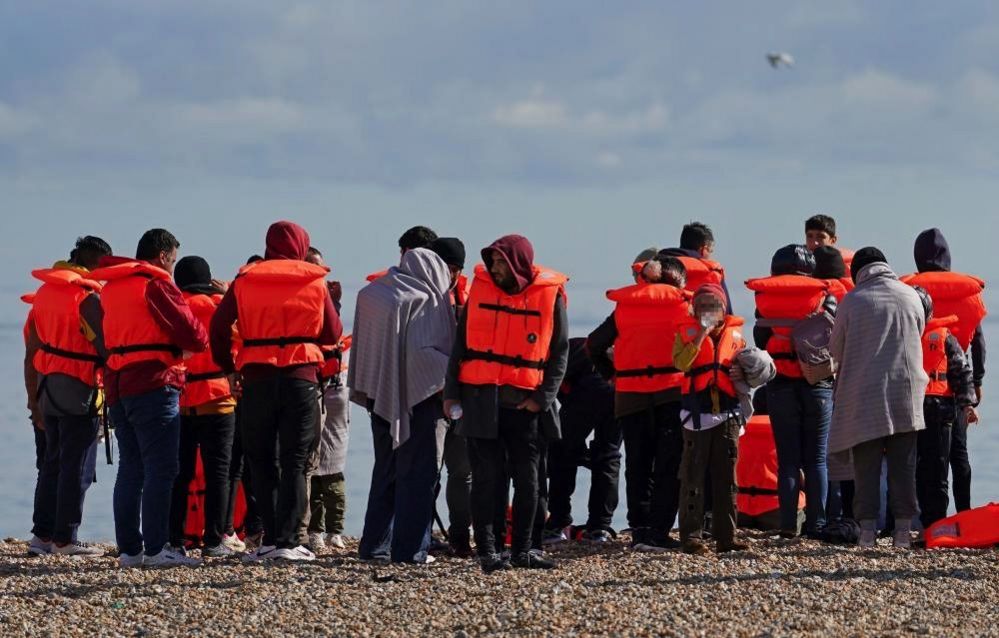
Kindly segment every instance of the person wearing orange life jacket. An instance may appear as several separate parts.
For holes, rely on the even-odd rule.
[[[767,350],[777,366],[777,377],[766,386],[767,403],[778,454],[780,480],[778,489],[781,506],[781,535],[789,538],[798,535],[798,502],[803,470],[807,500],[804,534],[816,538],[825,524],[828,485],[827,444],[832,408],[832,377],[812,384],[805,378],[794,352],[790,326],[778,324],[799,321],[820,310],[835,316],[837,299],[830,293],[828,281],[812,278],[816,259],[806,246],[791,244],[776,251],[771,261],[771,276],[747,281],[746,286],[755,293],[757,323],[753,332],[756,346]]]
[[[463,412],[457,432],[467,438],[472,466],[472,508],[474,535],[482,569],[487,572],[511,568],[551,568],[555,564],[530,551],[539,493],[540,437],[558,438],[558,417],[553,404],[566,370],[568,355],[568,326],[564,288],[567,276],[534,264],[534,248],[526,237],[508,234],[481,251],[484,264],[476,267],[469,303],[459,322],[457,336],[449,363],[444,393],[445,411],[452,415],[457,408]],[[498,502],[505,497],[505,467],[509,464],[514,483],[512,561],[505,561],[498,552],[494,528]]]
[[[692,293],[705,283],[714,283],[720,285],[726,294],[726,312],[732,314],[731,298],[728,291],[724,268],[717,262],[711,259],[714,253],[715,245],[715,239],[712,230],[706,225],[700,222],[691,222],[683,227],[680,238],[680,247],[660,250],[659,255],[677,257],[684,265],[687,275],[686,289]]]
[[[408,229],[399,237],[398,244],[400,252],[400,259],[408,251],[417,248],[428,248],[431,243],[438,238],[438,234],[428,227],[424,226],[415,226]],[[368,274],[365,279],[369,283],[387,274],[390,270],[386,269]]]
[[[838,245],[838,240],[835,220],[830,216],[822,214],[816,214],[805,221],[805,244],[809,251],[815,252],[819,248],[825,246],[832,247],[840,252],[846,268],[848,272],[854,256],[854,252]]]
[[[470,528],[472,523],[471,512],[471,469],[466,439],[456,433],[456,421],[443,420],[438,423],[438,454],[448,473],[445,493],[449,517],[448,539],[449,551],[456,556],[466,558],[472,557],[474,553],[471,547]],[[451,299],[457,318],[461,316],[467,303],[470,283],[463,273],[466,257],[465,247],[459,238],[441,237],[430,243],[428,248],[442,258],[447,265],[451,276]]]
[[[923,407],[926,428],[917,432],[916,493],[920,511],[920,519],[924,529],[946,516],[949,503],[948,477],[952,428],[959,412],[967,423],[978,423],[978,415],[974,407],[975,399],[972,371],[959,342],[951,330],[956,329],[959,319],[953,315],[935,318],[932,298],[925,289],[915,285],[915,290],[920,297],[926,318],[926,328],[922,337],[924,370],[930,378]]]
[[[99,296],[101,285],[89,276],[101,257],[111,254],[111,248],[100,238],[88,236],[78,239],[68,261],[57,262],[52,268],[33,271],[32,275],[43,283],[30,300],[32,308],[25,326],[25,376],[29,407],[35,423],[41,427],[43,444],[35,493],[32,537],[28,552],[39,556],[50,553],[80,556],[101,556],[103,551],[76,540],[76,531],[81,522],[84,496],[95,477],[98,422],[96,411],[100,367],[105,354]]]
[[[170,519],[170,543],[173,551],[184,552],[189,485],[195,473],[197,456],[200,452],[205,478],[203,557],[225,557],[234,554],[233,550],[224,542],[228,525],[226,515],[229,497],[229,475],[235,429],[235,398],[227,376],[212,360],[211,352],[206,350],[186,359],[186,382],[180,396],[181,424],[179,447],[179,471],[174,483]],[[225,282],[213,280],[209,264],[200,256],[187,256],[177,262],[174,274],[175,281],[196,318],[206,330],[227,287]]]
[[[322,399],[324,408],[320,415],[321,422],[306,473],[310,506],[300,527],[299,537],[307,536],[309,548],[314,551],[328,546],[339,549],[345,549],[343,538],[346,495],[344,472],[349,439],[350,412],[348,391],[345,384],[347,367],[344,357],[350,346],[349,334],[335,346],[323,346],[324,365],[321,370]],[[342,287],[339,281],[327,281],[327,286],[337,312],[341,312]],[[310,246],[306,258],[307,262],[320,267],[327,267],[320,249]]]
[[[985,373],[986,345],[981,323],[986,314],[983,298],[984,282],[976,277],[951,270],[951,252],[948,244],[940,229],[932,228],[920,233],[914,243],[914,257],[918,273],[902,277],[902,281],[925,288],[932,298],[938,315],[957,315],[960,321],[955,330],[955,334],[963,350],[970,353],[976,397],[975,407],[982,401],[982,384]],[[953,477],[953,491],[955,506],[959,512],[971,508],[971,470],[967,439],[968,425],[963,418],[958,418],[953,425],[950,464]]]
[[[673,365],[673,345],[670,338],[678,324],[689,318],[689,293],[685,292],[686,271],[681,259],[660,254],[641,268],[641,280],[634,285],[607,292],[608,298],[616,303],[615,311],[586,339],[588,352],[598,371],[614,382],[615,412],[626,450],[625,476],[629,526],[632,531],[631,547],[637,551],[658,552],[678,548],[680,543],[669,535],[679,508],[680,486],[678,475],[683,449],[683,435],[680,415],[684,374]]]
[[[709,551],[703,540],[704,479],[706,470],[710,473],[712,490],[712,532],[719,553],[745,550],[749,546],[735,539],[736,519],[736,470],[739,434],[745,420],[731,372],[737,356],[746,346],[742,318],[724,313],[727,294],[718,284],[704,284],[694,295],[691,315],[676,327],[673,349],[673,365],[684,372],[686,378],[682,412],[684,450],[681,470],[680,534],[683,552],[702,556]]]
[[[243,267],[222,299],[212,319],[210,330],[212,357],[216,364],[242,386],[241,409],[245,453],[252,466],[252,486],[264,526],[263,543],[243,559],[249,562],[274,559],[314,561],[315,554],[300,544],[299,526],[307,507],[305,470],[316,434],[320,394],[319,373],[324,361],[322,346],[336,346],[343,328],[324,279],[329,269],[305,262],[310,242],[306,229],[288,221],[279,221],[268,227],[264,260]],[[235,361],[232,354],[233,325],[238,321],[240,345]]]
[[[196,565],[200,563],[168,548],[171,490],[179,469],[180,393],[185,383],[184,355],[206,350],[207,334],[171,278],[180,242],[165,229],[151,229],[140,238],[134,259],[106,257],[90,277],[106,282],[101,294],[105,343],[108,352],[104,387],[118,444],[119,462],[114,498],[116,540],[120,551],[119,562],[122,567]]]

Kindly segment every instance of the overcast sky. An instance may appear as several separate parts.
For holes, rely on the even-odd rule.
[[[283,217],[305,224],[348,289],[397,258],[396,239],[403,229],[419,222],[467,240],[470,255],[501,233],[519,232],[533,238],[539,261],[570,273],[570,313],[582,324],[606,314],[601,290],[627,281],[630,257],[647,245],[675,245],[682,223],[698,218],[713,226],[733,282],[765,272],[774,248],[803,238],[802,221],[816,211],[836,216],[845,245],[881,245],[900,271],[911,270],[911,242],[920,229],[937,224],[955,248],[955,267],[993,276],[999,185],[999,7],[993,2],[627,2],[556,1],[487,3],[462,1],[285,3],[260,0],[30,2],[0,0],[0,237],[8,266],[0,275],[0,321],[24,317],[14,295],[34,287],[26,272],[64,256],[77,234],[103,235],[121,254],[132,254],[141,231],[159,225],[177,234],[184,254],[201,253],[223,277],[261,246],[267,223]],[[793,69],[770,69],[764,57],[769,50],[788,50],[798,62]],[[736,309],[749,313],[749,296],[738,292]]]

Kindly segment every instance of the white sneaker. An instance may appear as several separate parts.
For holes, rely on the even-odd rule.
[[[124,568],[137,568],[142,566],[144,561],[144,553],[140,551],[140,553],[136,555],[130,555],[123,553],[120,554],[118,558],[119,567]]]
[[[308,542],[309,546],[313,552],[325,549],[326,545],[323,533],[309,533],[308,538]]]
[[[157,554],[153,556],[146,555],[143,561],[144,567],[161,567],[165,568],[182,566],[189,567],[197,567],[202,565],[202,560],[188,557],[164,546],[164,548]]]
[[[428,565],[432,564],[436,562],[436,558],[432,555],[428,554],[423,564]]]
[[[327,546],[331,546],[340,549],[346,549],[346,544],[341,534],[327,534],[326,541]]]
[[[275,546],[263,545],[254,550],[247,553],[242,557],[242,561],[246,563],[260,562],[277,558],[276,554],[278,551]]]
[[[222,544],[235,552],[243,553],[248,549],[246,545],[237,535],[234,534],[230,535],[223,535]]]
[[[313,552],[301,545],[294,548],[282,548],[274,550],[274,558],[292,561],[314,561],[316,557]]]
[[[95,546],[83,542],[75,541],[62,546],[52,543],[52,553],[58,555],[85,557],[96,557],[103,556],[105,551]]]
[[[31,539],[27,550],[30,555],[39,556],[47,555],[52,553],[53,543],[50,541],[46,541],[38,537],[33,535]]]

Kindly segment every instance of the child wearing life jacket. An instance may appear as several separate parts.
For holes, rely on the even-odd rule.
[[[948,479],[950,452],[953,429],[958,413],[962,412],[966,423],[977,423],[978,417],[974,404],[976,400],[972,370],[954,333],[958,319],[955,315],[937,318],[933,317],[933,302],[929,293],[921,286],[913,286],[922,302],[926,318],[926,328],[922,339],[924,368],[930,379],[927,388],[924,404],[925,429],[918,432],[917,447],[916,489],[923,529],[946,517],[949,504],[949,490]]]
[[[683,552],[698,555],[709,553],[703,539],[704,478],[706,470],[710,474],[712,490],[712,533],[717,542],[717,552],[741,551],[749,547],[735,539],[736,515],[735,469],[738,453],[738,438],[745,421],[730,371],[738,353],[747,346],[742,332],[743,319],[725,313],[726,295],[718,284],[704,284],[695,292],[692,305],[693,316],[678,326],[673,348],[674,366],[686,374],[682,412],[684,448],[681,469],[680,535]]]

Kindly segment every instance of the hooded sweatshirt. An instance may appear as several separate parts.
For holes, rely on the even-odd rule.
[[[441,391],[455,334],[455,319],[450,300],[450,271],[441,257],[428,249],[417,248],[407,251],[402,257],[400,266],[391,268],[386,275],[373,281],[359,292],[357,299],[347,384],[351,392],[351,400],[387,421],[395,449],[410,438],[410,420],[415,406]]]
[[[918,273],[929,272],[951,272],[951,254],[948,243],[940,230],[936,228],[931,228],[919,234],[914,242],[914,259]],[[971,361],[973,372],[973,380],[976,388],[981,387],[985,374],[986,345],[981,325],[976,328],[971,344]]]
[[[238,318],[238,307],[236,299],[236,290],[240,282],[238,276],[222,299],[213,317],[209,331],[213,360],[227,374],[235,373],[236,369],[232,354],[232,327]],[[310,243],[309,235],[302,226],[286,221],[278,221],[269,227],[266,236],[265,260],[281,259],[305,260]],[[263,364],[247,365],[242,371],[243,380],[250,382],[278,374],[315,383],[319,383],[319,366],[309,364],[280,368]],[[323,325],[318,340],[320,345],[336,346],[342,333],[342,324],[329,293],[325,296]]]
[[[466,330],[468,313],[463,313],[458,324],[456,340],[450,356],[444,393],[444,399],[460,400],[465,415],[458,424],[458,434],[479,438],[496,438],[498,434],[498,409],[514,407],[530,397],[542,407],[542,423],[550,437],[558,438],[558,415],[553,405],[567,368],[569,350],[568,325],[565,301],[560,293],[555,300],[554,324],[548,359],[545,365],[541,387],[531,391],[509,386],[473,386],[460,383],[458,379],[461,364],[467,351]],[[522,291],[534,280],[534,251],[529,239],[519,235],[506,235],[480,252],[487,270],[492,266],[494,251],[508,264],[516,282],[515,294]]]

